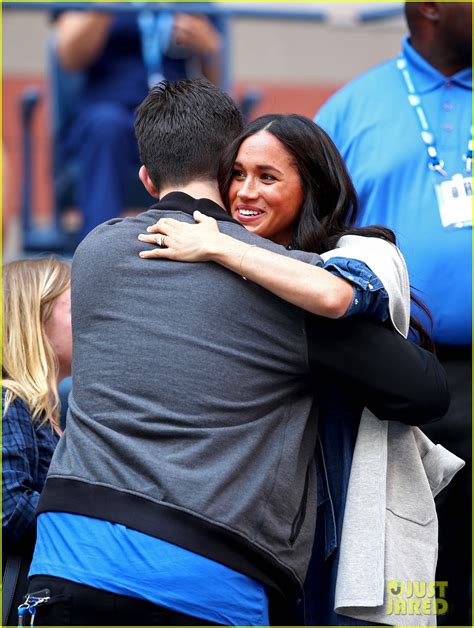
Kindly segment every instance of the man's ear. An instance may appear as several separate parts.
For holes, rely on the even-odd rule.
[[[435,22],[439,21],[439,2],[420,2],[418,9],[422,16],[431,21]]]
[[[142,165],[139,171],[139,177],[142,183],[149,194],[154,198],[159,199],[159,192],[153,183],[149,175],[146,166]]]

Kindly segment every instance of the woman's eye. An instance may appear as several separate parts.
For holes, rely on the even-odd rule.
[[[243,179],[245,176],[242,170],[234,169],[232,173],[232,177],[234,178]]]
[[[261,179],[265,181],[276,181],[276,179],[273,175],[265,173],[261,175]]]

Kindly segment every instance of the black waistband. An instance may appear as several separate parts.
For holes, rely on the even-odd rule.
[[[36,514],[49,511],[66,512],[115,522],[182,547],[221,563],[261,582],[284,596],[300,594],[302,586],[292,571],[274,558],[271,554],[244,537],[223,526],[167,504],[154,502],[134,494],[122,492],[111,488],[71,479],[53,478],[48,479],[41,495]]]
[[[461,361],[472,361],[472,345],[458,345],[436,344],[435,347],[435,351],[436,355],[440,361],[453,361],[457,360]]]

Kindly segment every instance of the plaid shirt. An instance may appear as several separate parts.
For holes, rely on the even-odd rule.
[[[58,437],[48,423],[40,427],[38,423],[33,424],[31,415],[25,403],[17,397],[10,405],[3,417],[2,426],[2,498],[3,502],[2,523],[3,531],[4,551],[11,549],[11,545],[34,539],[36,527],[35,512],[40,492],[43,488],[53,452],[58,441]],[[6,390],[2,387],[2,408],[4,408]]]

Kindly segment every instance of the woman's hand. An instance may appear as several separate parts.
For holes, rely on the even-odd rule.
[[[143,242],[151,244],[158,244],[157,248],[140,252],[140,258],[163,258],[186,262],[196,262],[211,261],[223,246],[221,242],[226,236],[220,233],[216,220],[203,214],[197,210],[192,215],[197,224],[191,224],[170,218],[163,218],[147,229],[148,234],[139,234],[138,239]]]

